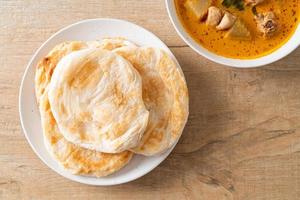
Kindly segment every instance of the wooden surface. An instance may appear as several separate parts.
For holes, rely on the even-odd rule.
[[[220,200],[224,199],[259,200],[295,200],[300,198],[300,54],[300,48],[279,62],[257,69],[236,69],[224,67],[211,62],[192,51],[177,35],[168,18],[163,0],[109,0],[76,0],[54,1],[0,0],[0,170],[0,199],[127,199],[183,199]],[[27,63],[37,48],[51,35],[64,26],[83,19],[105,17],[119,18],[131,21],[152,31],[166,43],[178,58],[187,79],[190,95],[190,117],[181,139],[172,154],[158,167],[146,176],[127,184],[109,187],[94,187],[72,182],[60,176],[48,168],[35,154],[25,139],[19,122],[18,105],[18,94],[20,82]]]

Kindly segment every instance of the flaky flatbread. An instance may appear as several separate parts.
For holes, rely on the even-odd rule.
[[[46,57],[42,59],[38,65],[36,72],[35,81],[36,95],[41,115],[44,138],[45,144],[48,150],[55,160],[68,170],[75,174],[98,176],[105,176],[117,171],[128,163],[132,156],[132,152],[126,151],[116,154],[108,154],[86,149],[73,144],[67,141],[60,132],[51,111],[48,98],[47,87],[51,79],[54,70],[57,64],[62,57],[72,52],[89,47],[85,42],[66,42],[56,46]]]
[[[74,174],[88,175],[100,177],[105,176],[117,171],[128,163],[132,157],[132,153],[128,151],[120,152],[122,153],[113,154],[103,153],[83,148],[68,141],[63,137],[57,126],[57,124],[52,114],[49,103],[47,91],[40,99],[40,110],[45,143],[48,150],[55,159],[66,169],[70,171]]]
[[[139,146],[132,149],[133,152],[149,156],[160,153],[171,147],[180,137],[188,117],[188,91],[183,74],[171,57],[165,52],[159,49],[150,47],[123,47],[113,50],[131,62],[140,74],[142,78],[143,90],[143,99],[147,108],[150,112],[148,125],[141,142]]]
[[[60,130],[64,137],[71,142],[80,146],[90,149],[108,153],[118,153],[137,146],[142,136],[147,125],[149,112],[145,107],[142,97],[142,82],[139,74],[131,64],[121,56],[113,52],[99,48],[89,48],[71,53],[61,59],[54,72],[49,87],[48,96],[52,112]]]

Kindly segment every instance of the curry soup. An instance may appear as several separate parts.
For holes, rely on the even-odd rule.
[[[266,0],[255,6],[243,5],[243,9],[238,9],[235,7],[225,7],[223,0],[216,0],[212,2],[212,5],[222,10],[222,12],[229,12],[242,22],[250,33],[251,39],[246,40],[226,37],[228,31],[221,30],[217,30],[216,27],[207,25],[203,20],[199,20],[191,10],[187,9],[185,5],[187,1],[194,1],[192,0],[175,0],[177,13],[184,27],[194,40],[210,51],[222,56],[233,58],[246,59],[260,57],[269,54],[284,44],[292,35],[296,29],[298,24],[299,24],[300,0]],[[257,21],[254,16],[253,6],[256,8],[255,12],[262,13],[271,11],[276,17],[276,21],[278,25],[278,29],[275,34],[269,37],[265,37],[258,29]]]

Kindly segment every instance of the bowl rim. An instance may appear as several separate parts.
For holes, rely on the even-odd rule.
[[[269,54],[261,57],[249,59],[238,59],[230,58],[218,55],[208,50],[201,45],[194,41],[194,40],[187,32],[183,26],[176,12],[175,0],[165,0],[166,8],[171,22],[176,31],[183,41],[190,47],[199,54],[204,57],[216,63],[224,65],[229,67],[244,68],[251,68],[258,67],[270,64],[279,60],[283,58],[289,54],[300,46],[300,40],[296,38],[300,38],[300,28],[299,24],[292,36],[280,47]]]

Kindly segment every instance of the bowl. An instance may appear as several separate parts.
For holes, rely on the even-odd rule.
[[[169,17],[175,29],[179,35],[185,42],[187,44],[195,51],[199,54],[208,59],[214,62],[228,66],[240,68],[246,68],[263,66],[272,63],[281,59],[289,54],[297,48],[300,44],[300,26],[298,26],[290,39],[286,43],[276,50],[269,54],[258,58],[250,59],[236,59],[224,57],[216,54],[208,50],[199,44],[195,42],[193,38],[188,34],[181,23],[176,11],[175,2],[174,0],[165,0],[165,2]]]

